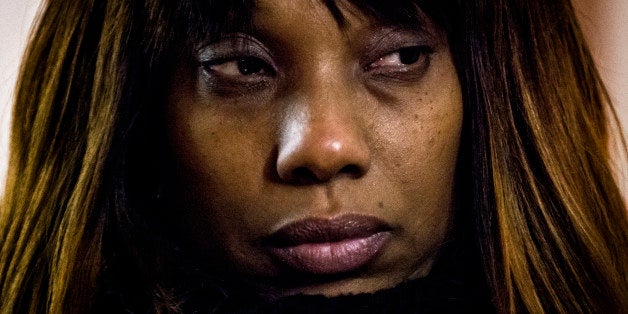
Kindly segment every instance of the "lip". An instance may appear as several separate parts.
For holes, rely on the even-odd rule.
[[[267,248],[271,256],[284,265],[296,271],[313,274],[338,274],[356,270],[368,264],[381,252],[390,237],[391,227],[382,221],[372,216],[354,215],[345,215],[333,219],[309,218],[291,223],[281,228],[266,239]]]

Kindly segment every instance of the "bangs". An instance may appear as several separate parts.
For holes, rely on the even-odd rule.
[[[189,0],[180,2],[182,7],[177,10],[178,15],[174,20],[182,22],[176,35],[181,35],[192,43],[197,43],[203,41],[213,41],[227,33],[241,32],[248,33],[253,29],[252,18],[255,7],[255,1],[245,0]]]
[[[175,40],[185,38],[191,44],[216,40],[226,34],[237,32],[249,33],[254,29],[253,18],[256,7],[256,1],[250,0],[238,0],[234,1],[222,0],[189,0],[179,2],[179,6],[175,12],[174,20],[179,22],[179,26],[176,32]],[[357,15],[361,15],[387,25],[399,25],[411,27],[420,27],[430,20],[440,27],[447,25],[446,10],[449,1],[429,0],[391,0],[387,1],[375,0],[310,0],[320,2],[325,5],[336,21],[339,27],[343,28],[347,23],[345,12]]]

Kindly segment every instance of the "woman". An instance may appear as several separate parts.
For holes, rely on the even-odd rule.
[[[468,311],[527,312],[622,312],[627,308],[628,241],[626,212],[609,163],[607,124],[615,118],[568,1],[351,1],[144,1],[48,1],[30,45],[21,75],[14,114],[9,178],[2,212],[0,278],[3,312],[25,311],[74,312],[97,311],[211,312],[328,311],[332,310],[457,312]]]

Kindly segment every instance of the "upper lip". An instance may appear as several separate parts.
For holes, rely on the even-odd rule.
[[[391,227],[381,220],[375,217],[355,214],[349,214],[330,219],[324,218],[308,218],[294,222],[282,227],[278,230],[266,238],[266,243],[271,246],[276,247],[288,247],[295,246],[306,243],[317,243],[336,242],[348,239],[363,238],[381,232],[390,231]]]

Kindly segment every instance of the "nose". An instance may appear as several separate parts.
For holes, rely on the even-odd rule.
[[[364,132],[355,113],[355,107],[350,103],[348,97],[334,97],[333,92],[321,97],[312,97],[308,100],[293,105],[285,116],[280,137],[276,166],[279,177],[286,182],[300,184],[307,184],[325,182],[340,176],[358,178],[367,173],[371,163],[371,158]]]

